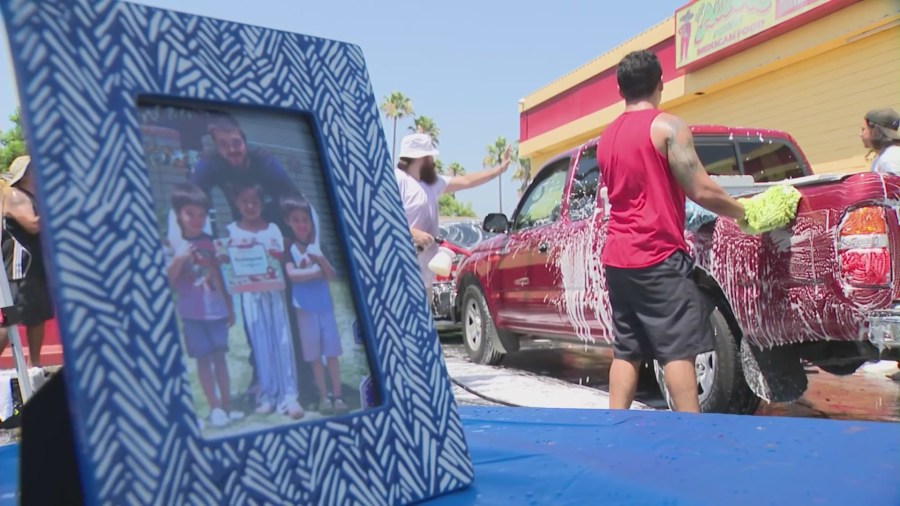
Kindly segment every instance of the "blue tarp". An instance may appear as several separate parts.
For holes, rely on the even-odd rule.
[[[475,468],[476,482],[469,489],[427,502],[431,505],[560,505],[609,504],[650,505],[668,504],[751,505],[776,504],[799,505],[900,505],[900,424],[886,423],[721,415],[683,415],[669,412],[463,407],[460,411]],[[12,492],[16,489],[18,446],[0,446],[0,506],[17,504]],[[50,487],[53,476],[43,477]]]
[[[460,409],[476,473],[476,483],[467,490],[429,502],[429,506],[482,504],[513,505],[582,505],[586,504],[669,505],[679,504],[740,505],[786,504],[791,505],[900,505],[900,425],[893,423],[860,422],[789,418],[716,415],[685,415],[669,412],[464,407]]]
[[[15,444],[0,445],[0,506],[13,506],[18,504],[16,497],[16,493],[18,486],[18,457],[19,447]]]

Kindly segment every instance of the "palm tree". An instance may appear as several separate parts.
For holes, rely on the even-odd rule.
[[[502,161],[503,154],[509,144],[504,136],[498,136],[494,143],[487,145],[487,155],[483,160],[483,166],[486,168],[490,168],[499,165]],[[502,187],[502,174],[498,179],[499,208],[501,213],[503,212]],[[516,155],[511,155],[514,160]]]
[[[460,163],[456,162],[450,163],[445,172],[446,175],[453,177],[465,175],[466,172],[464,168]],[[454,195],[452,192],[450,195]]]
[[[431,137],[435,146],[439,145],[439,139],[440,131],[432,118],[425,116],[418,116],[414,118],[414,125],[409,127],[409,132],[420,133],[426,133]]]
[[[444,175],[445,173],[445,168],[444,170],[443,162],[439,159],[435,159],[435,169],[438,175]]]
[[[457,162],[453,162],[448,166],[447,171],[450,176],[461,176],[466,174],[466,170],[462,165]]]
[[[531,166],[530,159],[526,158],[518,158],[518,166],[512,177],[513,181],[520,181],[520,185],[517,191],[520,198],[523,195],[528,186],[529,180],[530,182]]]
[[[392,161],[396,161],[396,139],[397,121],[414,114],[413,105],[411,100],[400,92],[394,90],[391,94],[384,98],[384,102],[379,106],[386,118],[393,120],[393,136]]]
[[[0,172],[5,172],[15,158],[27,154],[27,148],[23,132],[21,112],[17,107],[15,111],[9,118],[12,123],[12,127],[6,131],[0,130]]]

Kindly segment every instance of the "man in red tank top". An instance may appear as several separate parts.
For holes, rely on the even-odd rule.
[[[737,220],[744,218],[744,208],[708,176],[695,151],[691,131],[683,120],[658,110],[663,88],[661,66],[656,56],[647,50],[627,54],[618,65],[617,76],[620,93],[626,101],[626,111],[607,127],[600,138],[597,153],[602,182],[607,187],[609,208],[608,232],[601,259],[606,273],[615,329],[614,359],[610,373],[610,404],[612,409],[629,409],[633,400],[642,361],[656,359],[664,367],[666,387],[676,411],[700,412],[694,362],[697,355],[716,349],[709,317],[714,306],[694,282],[693,265],[684,236],[686,196],[709,211]]]

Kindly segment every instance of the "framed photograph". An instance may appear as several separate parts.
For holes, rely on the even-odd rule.
[[[373,379],[365,339],[359,337],[359,317],[352,294],[349,270],[322,167],[312,123],[307,115],[212,104],[201,101],[138,97],[138,118],[156,216],[160,217],[158,234],[190,379],[196,419],[204,438],[217,438],[347,414],[378,407],[378,390]],[[173,155],[160,159],[154,147],[164,144]],[[185,152],[192,154],[193,165],[176,163]]]
[[[119,2],[0,0],[14,61],[26,133],[36,175],[49,272],[65,354],[66,390],[82,491],[87,504],[410,504],[467,486],[473,477],[464,436],[419,276],[362,50],[348,44]]]

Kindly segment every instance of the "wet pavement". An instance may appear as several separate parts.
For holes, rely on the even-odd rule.
[[[474,364],[465,358],[457,356],[449,356],[445,355],[445,361],[457,401],[461,404],[473,405],[493,405],[540,408],[609,409],[609,394],[600,389],[576,385],[562,380],[515,369]],[[655,409],[636,400],[632,405],[632,409],[642,410]]]
[[[794,403],[762,403],[755,415],[879,421],[900,421],[900,384],[885,376],[897,370],[893,362],[882,362],[875,364],[868,364],[850,376],[836,376],[812,367],[807,369],[809,387],[803,397]],[[524,341],[521,351],[507,355],[496,369],[498,376],[516,372],[541,376],[601,390],[608,391],[609,366],[612,360],[611,351],[607,349],[544,340]],[[652,370],[647,370],[640,384],[637,401],[652,408],[667,409],[666,404],[652,376]],[[450,362],[468,361],[459,333],[445,331],[440,334],[444,352]],[[454,387],[458,394],[465,396],[460,402],[470,399],[475,403],[487,402],[469,392],[462,392],[459,387]]]

